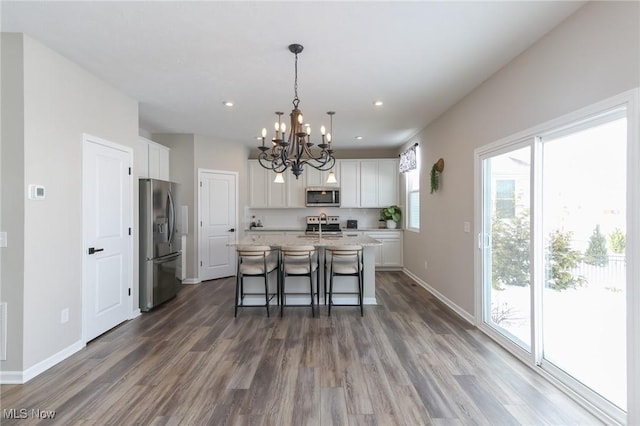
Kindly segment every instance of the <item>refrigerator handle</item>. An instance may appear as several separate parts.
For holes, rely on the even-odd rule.
[[[171,245],[173,238],[175,231],[176,220],[175,207],[173,201],[172,195],[170,190],[168,193],[169,222],[168,224],[169,228],[168,230],[169,234],[168,237],[168,241]]]

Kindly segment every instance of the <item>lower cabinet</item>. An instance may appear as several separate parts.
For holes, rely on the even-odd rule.
[[[396,231],[372,232],[367,232],[364,234],[382,242],[382,246],[376,246],[376,255],[375,264],[377,269],[398,269],[403,267],[403,234],[401,230]]]

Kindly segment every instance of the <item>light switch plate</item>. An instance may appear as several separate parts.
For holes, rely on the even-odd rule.
[[[470,222],[466,221],[465,221],[463,225],[464,225],[464,231],[465,233],[469,233],[471,229]]]
[[[40,200],[45,199],[45,187],[42,185],[30,184],[28,188],[28,198],[34,200]]]

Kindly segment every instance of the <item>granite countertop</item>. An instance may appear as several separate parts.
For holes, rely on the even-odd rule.
[[[242,239],[235,244],[229,245],[267,245],[277,247],[284,246],[307,245],[312,245],[318,247],[351,245],[372,246],[380,245],[383,243],[368,236],[361,235],[357,236],[324,236],[320,238],[317,236],[293,236],[271,235],[260,235],[258,236],[249,236]]]

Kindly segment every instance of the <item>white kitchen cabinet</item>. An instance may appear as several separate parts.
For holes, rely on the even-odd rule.
[[[394,159],[374,159],[370,160],[361,160],[360,167],[360,180],[361,184],[360,191],[360,207],[385,207],[398,204],[398,187],[399,183],[398,170],[398,161]]]
[[[268,208],[268,191],[269,187],[268,183],[267,174],[268,170],[262,167],[257,160],[250,160],[248,163],[248,173],[249,177],[248,180],[249,206],[256,208]]]
[[[336,160],[336,162],[332,170],[333,170],[336,177],[336,183],[327,183],[328,175],[329,177],[330,170],[326,171],[321,171],[307,165],[304,169],[304,173],[306,178],[306,186],[313,187],[340,187],[340,160]]]
[[[273,171],[263,168],[257,160],[248,160],[248,167],[249,177],[248,181],[249,207],[256,208],[301,208],[305,207],[304,190],[306,184],[304,173],[297,180],[288,168],[283,174],[284,183],[274,183],[275,175]]]
[[[170,148],[145,138],[139,136],[139,140],[141,155],[140,161],[136,163],[138,167],[138,175],[142,178],[149,178],[170,181],[170,173],[169,169],[170,161]]]
[[[396,159],[378,159],[377,178],[377,198],[378,207],[385,207],[398,204],[399,198],[398,194],[399,190],[399,161]]]
[[[382,242],[382,245],[376,247],[376,255],[375,264],[377,269],[395,269],[402,268],[403,264],[403,234],[401,230],[396,231],[365,232],[366,235]]]
[[[341,207],[345,208],[360,207],[360,160],[342,160],[340,163],[340,185]]]
[[[378,160],[360,160],[360,207],[379,207],[378,198]]]
[[[351,207],[370,208],[387,207],[398,203],[398,187],[399,183],[398,170],[398,161],[394,159],[365,159],[361,160],[341,160],[341,189],[342,207]]]
[[[283,208],[287,207],[287,187],[290,183],[290,180],[295,178],[291,175],[287,175],[287,172],[283,173],[284,183],[278,183],[274,182],[275,176],[274,172],[264,169],[267,171],[265,179],[266,179],[268,186],[268,207],[277,208]]]
[[[306,168],[302,175],[298,179],[288,170],[284,173],[286,193],[286,206],[292,208],[305,208],[305,187],[309,185],[306,182]]]

